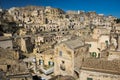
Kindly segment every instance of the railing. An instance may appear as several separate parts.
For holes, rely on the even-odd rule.
[[[48,74],[53,73],[54,69],[54,67],[52,66],[48,67],[41,67],[40,69],[43,73],[47,75]]]

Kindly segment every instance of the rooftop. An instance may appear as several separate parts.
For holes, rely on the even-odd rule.
[[[120,60],[116,60],[110,61],[106,60],[94,59],[86,59],[83,63],[82,67],[83,71],[85,69],[86,70],[95,71],[107,73],[116,74],[120,74]]]
[[[59,75],[57,76],[56,76],[48,80],[76,80],[71,76],[63,76]]]
[[[99,39],[87,38],[86,37],[85,42],[97,42],[98,40]]]
[[[74,49],[78,48],[82,46],[84,46],[84,42],[79,38],[75,39],[73,39],[63,42],[64,43],[69,47],[72,49]]]
[[[15,52],[11,50],[0,48],[0,61],[3,57],[3,59],[7,58],[8,59],[14,59],[14,54]]]
[[[13,38],[6,36],[0,36],[0,41],[12,40],[11,39]]]

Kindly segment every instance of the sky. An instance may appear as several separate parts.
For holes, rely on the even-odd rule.
[[[83,10],[87,12],[88,11],[95,11],[99,14],[105,14],[106,16],[111,15],[115,16],[116,17],[120,18],[120,5],[119,7],[120,3],[120,0],[0,0],[0,4],[1,8],[6,9],[8,9],[12,7],[22,7],[30,5],[39,6],[49,6],[57,8],[60,8],[64,10],[64,11],[71,10],[75,10],[75,11],[79,10]]]

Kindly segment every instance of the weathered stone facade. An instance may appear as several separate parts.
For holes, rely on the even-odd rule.
[[[101,72],[94,71],[84,70],[79,71],[81,72],[80,75],[80,79],[78,80],[119,80],[120,78],[120,76],[116,74],[103,73]]]
[[[76,71],[80,68],[82,60],[83,60],[87,57],[87,53],[88,49],[87,51],[88,46],[86,45],[81,41],[79,40],[81,39],[73,39],[75,40],[66,41],[57,45],[55,48],[55,52],[54,55],[55,53],[54,61],[55,59],[54,74],[57,75],[69,75],[74,76],[75,72]],[[75,61],[79,61],[81,63],[79,63]],[[79,73],[78,71],[77,73]]]
[[[86,59],[83,63],[82,67],[81,68],[80,72],[79,76],[80,74],[80,79],[78,80],[120,80],[119,70],[120,70],[119,68],[120,62],[119,60],[111,61],[104,60],[98,59],[99,60],[95,59]]]

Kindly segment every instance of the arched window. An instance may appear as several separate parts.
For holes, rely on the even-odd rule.
[[[60,69],[64,71],[66,70],[65,65],[65,61],[61,61],[63,62],[60,64]]]

